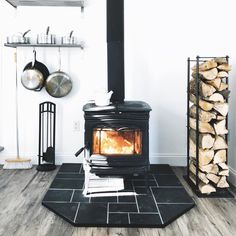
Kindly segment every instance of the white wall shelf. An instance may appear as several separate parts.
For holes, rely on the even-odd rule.
[[[5,0],[14,7],[23,6],[60,6],[75,7],[79,7],[83,8],[85,3],[85,0]]]
[[[79,48],[84,49],[84,46],[81,44],[6,44],[8,43],[4,44],[4,46],[9,47],[15,48],[20,47],[56,47],[71,48]]]

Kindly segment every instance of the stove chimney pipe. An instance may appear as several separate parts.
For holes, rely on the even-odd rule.
[[[113,94],[110,100],[114,103],[124,103],[124,89],[125,91],[124,84],[124,0],[107,0],[107,43],[108,65],[108,91],[113,90]]]

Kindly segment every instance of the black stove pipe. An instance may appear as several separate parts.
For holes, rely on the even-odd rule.
[[[113,94],[110,100],[114,103],[123,103],[125,95],[124,92],[125,89],[124,84],[124,0],[107,0],[107,43],[108,65],[108,91],[113,90]]]

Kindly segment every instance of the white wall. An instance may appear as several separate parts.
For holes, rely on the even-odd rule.
[[[236,83],[233,79],[236,73],[236,57],[234,53],[236,49],[236,35],[234,31],[235,13],[235,1],[231,0],[222,1],[218,0],[203,1],[183,0],[176,1],[172,0],[161,1],[151,0],[125,0],[125,56],[126,78],[126,100],[146,100],[152,107],[150,127],[150,157],[152,163],[169,163],[175,165],[186,165],[186,74],[187,70],[186,63],[187,57],[206,56],[222,56],[229,55],[233,68],[230,79],[230,85],[232,91],[230,109],[230,129],[231,133],[230,146],[230,161],[232,168],[236,169],[236,163],[234,155],[235,126],[233,120],[236,109],[233,104],[236,88]],[[30,8],[22,7],[18,9],[16,20],[16,26],[12,27],[15,31],[23,31],[31,27],[34,34],[45,30],[47,25],[51,25],[51,30],[58,34],[68,32],[72,29],[84,38],[87,46],[84,51],[77,49],[63,49],[63,69],[72,76],[74,84],[73,92],[67,97],[60,99],[52,99],[45,91],[38,93],[25,90],[20,84],[19,89],[20,117],[20,144],[22,156],[32,156],[35,162],[37,154],[38,123],[37,116],[39,102],[47,100],[56,102],[58,110],[57,117],[57,162],[78,161],[73,156],[74,152],[83,144],[83,119],[82,106],[88,99],[92,98],[93,91],[100,87],[105,87],[107,78],[106,55],[106,17],[105,0],[90,0],[82,17],[79,8],[53,8],[53,18],[51,8]],[[2,87],[1,92],[9,103],[1,113],[3,120],[1,126],[0,142],[6,149],[0,156],[2,163],[6,156],[15,155],[14,118],[14,108],[13,104],[14,90],[14,64],[12,59],[2,70]],[[57,69],[57,49],[39,49],[38,54],[38,59],[46,64],[52,72]],[[18,49],[18,71],[19,77],[24,65],[31,59],[31,49]],[[78,120],[81,124],[81,132],[73,132],[73,122]],[[5,47],[2,52],[11,59],[14,51]],[[12,76],[5,77],[10,70]],[[13,137],[8,137],[9,131]]]

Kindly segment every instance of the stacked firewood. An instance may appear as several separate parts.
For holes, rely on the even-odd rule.
[[[192,78],[189,83],[190,99],[192,105],[189,112],[190,118],[189,142],[190,148],[189,152],[190,158],[189,168],[190,178],[196,185],[196,173],[198,168],[199,185],[198,186],[201,193],[209,194],[217,191],[217,188],[225,188],[230,187],[225,177],[229,175],[229,168],[227,164],[227,151],[228,145],[226,141],[226,136],[228,132],[226,125],[226,121],[229,107],[227,101],[230,93],[226,79],[231,68],[225,57],[220,58],[216,58],[200,63],[197,70],[196,64],[192,69]],[[197,85],[196,80],[197,74],[198,72],[199,84],[199,106],[198,110],[199,128],[199,134],[196,133],[197,105]],[[198,167],[196,164],[196,142],[197,134],[199,139],[198,152]]]

